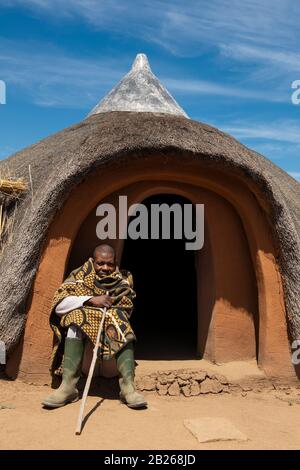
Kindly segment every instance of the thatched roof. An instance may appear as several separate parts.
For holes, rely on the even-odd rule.
[[[43,140],[19,152],[0,163],[0,173],[6,169],[17,178],[29,179],[28,172],[30,167],[32,178],[32,188],[18,207],[13,240],[6,248],[0,263],[0,338],[6,342],[9,349],[13,347],[19,339],[25,324],[25,302],[38,267],[42,244],[49,226],[57,211],[67,199],[70,191],[90,173],[118,160],[124,163],[129,159],[152,155],[163,152],[167,159],[180,158],[183,162],[187,158],[197,159],[206,165],[239,175],[262,191],[272,217],[272,225],[280,253],[279,261],[284,283],[284,290],[291,334],[293,338],[299,337],[300,327],[300,184],[269,160],[245,147],[232,137],[210,126],[179,116],[152,113],[120,112],[107,112],[90,116],[85,120]]]

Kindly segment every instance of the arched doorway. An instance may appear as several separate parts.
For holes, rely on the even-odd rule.
[[[131,318],[131,322],[138,339],[136,346],[136,355],[138,359],[160,360],[179,359],[191,359],[196,357],[197,347],[197,324],[198,320],[197,307],[197,281],[195,261],[195,251],[187,250],[185,246],[186,238],[174,239],[174,225],[171,221],[171,239],[125,239],[121,262],[121,266],[132,271],[136,293],[135,308]],[[177,204],[183,209],[183,204],[191,204],[190,200],[178,195],[164,194],[147,197],[142,203],[147,207],[149,215],[151,204],[167,204],[170,208],[173,204]]]
[[[169,344],[168,348],[162,346],[162,342],[156,333],[155,341],[161,344],[156,358],[204,358],[216,362],[255,359],[258,342],[257,290],[254,272],[245,233],[239,217],[230,203],[215,193],[206,189],[176,183],[147,181],[134,183],[111,194],[100,202],[112,204],[116,209],[118,219],[119,196],[127,195],[127,208],[133,204],[152,201],[158,203],[169,202],[168,206],[175,202],[201,204],[205,206],[204,245],[198,252],[188,252],[193,259],[187,268],[188,272],[198,272],[192,277],[197,282],[195,294],[191,297],[198,306],[190,308],[199,315],[196,319],[188,318],[187,328],[197,334],[196,353],[193,346],[194,341],[187,333],[185,342],[181,331],[180,340],[176,342],[176,334],[172,335],[177,346]],[[74,241],[67,268],[67,272],[79,266],[92,252],[94,247],[101,242],[97,237],[95,228],[99,219],[96,215],[96,205],[83,222]],[[133,240],[129,258],[125,259],[126,247],[123,258],[124,239],[102,239],[116,247],[117,258],[122,267],[132,271],[136,282],[140,283],[146,276],[144,266],[136,271],[134,265],[141,263],[143,256],[150,255],[147,264],[152,262],[153,249],[146,248],[146,245],[139,249],[139,244],[160,242],[157,240]],[[143,325],[144,315],[135,313],[144,309],[138,306],[131,319],[139,340],[141,337],[140,332],[146,330]],[[142,345],[148,344],[146,340],[137,345],[139,357],[150,358],[149,350],[153,359],[153,339],[148,343],[149,349]],[[180,240],[159,240],[162,244],[159,248],[165,253],[164,247],[180,242]],[[163,336],[168,337],[166,325]],[[146,309],[150,302],[146,299]],[[141,296],[138,291],[138,303]],[[183,343],[190,345],[187,349]],[[185,290],[189,290],[191,283]],[[128,239],[125,244],[132,241]],[[185,253],[184,248],[180,253]],[[185,241],[181,240],[183,246]],[[185,264],[186,260],[180,262]],[[145,288],[143,283],[141,289]]]

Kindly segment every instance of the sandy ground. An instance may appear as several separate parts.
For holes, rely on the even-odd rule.
[[[150,450],[179,449],[300,449],[300,390],[288,395],[283,391],[266,391],[231,394],[210,395],[191,397],[161,397],[151,391],[146,394],[150,406],[145,410],[132,410],[119,402],[117,383],[110,379],[95,379],[86,407],[84,427],[81,436],[75,436],[74,432],[79,409],[80,401],[55,410],[45,410],[40,406],[41,399],[51,391],[50,387],[25,384],[20,381],[0,380],[0,449],[130,449],[146,449]],[[231,441],[200,444],[190,432],[184,427],[183,420],[202,417],[220,417],[229,419],[236,427],[248,437],[248,441],[244,442]],[[245,371],[245,364],[226,365],[226,367],[210,366],[230,377],[240,377]],[[154,366],[146,362],[140,364],[139,373],[152,370]],[[170,364],[159,363],[159,369],[170,368]],[[247,369],[251,376],[254,370],[250,363]],[[262,372],[255,370],[259,377]]]

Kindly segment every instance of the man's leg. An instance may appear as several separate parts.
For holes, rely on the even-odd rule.
[[[80,378],[81,372],[81,368],[84,350],[84,342],[81,330],[73,324],[68,330],[67,336],[65,340],[64,358],[63,369],[62,382],[59,388],[52,394],[44,399],[42,403],[45,406],[51,408],[57,408],[65,405],[68,403],[76,401],[79,399],[79,394],[76,386]]]
[[[147,402],[142,394],[136,391],[134,384],[135,368],[134,353],[134,349],[133,342],[129,342],[123,349],[116,354],[117,366],[120,375],[119,382],[121,391],[120,392],[120,399],[127,404],[130,408],[141,408],[147,406]]]

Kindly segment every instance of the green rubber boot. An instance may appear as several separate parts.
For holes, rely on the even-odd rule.
[[[134,384],[135,367],[134,356],[134,350],[133,343],[129,342],[116,356],[117,362],[117,367],[121,377],[119,378],[120,392],[120,400],[125,403],[131,408],[143,408],[147,406],[147,402],[142,394],[136,391]]]
[[[79,393],[76,386],[80,378],[84,347],[84,342],[82,339],[74,338],[67,338],[65,339],[64,362],[62,380],[60,387],[54,391],[54,393],[44,399],[42,405],[48,408],[56,408],[61,407],[69,403],[77,401],[79,398]]]

